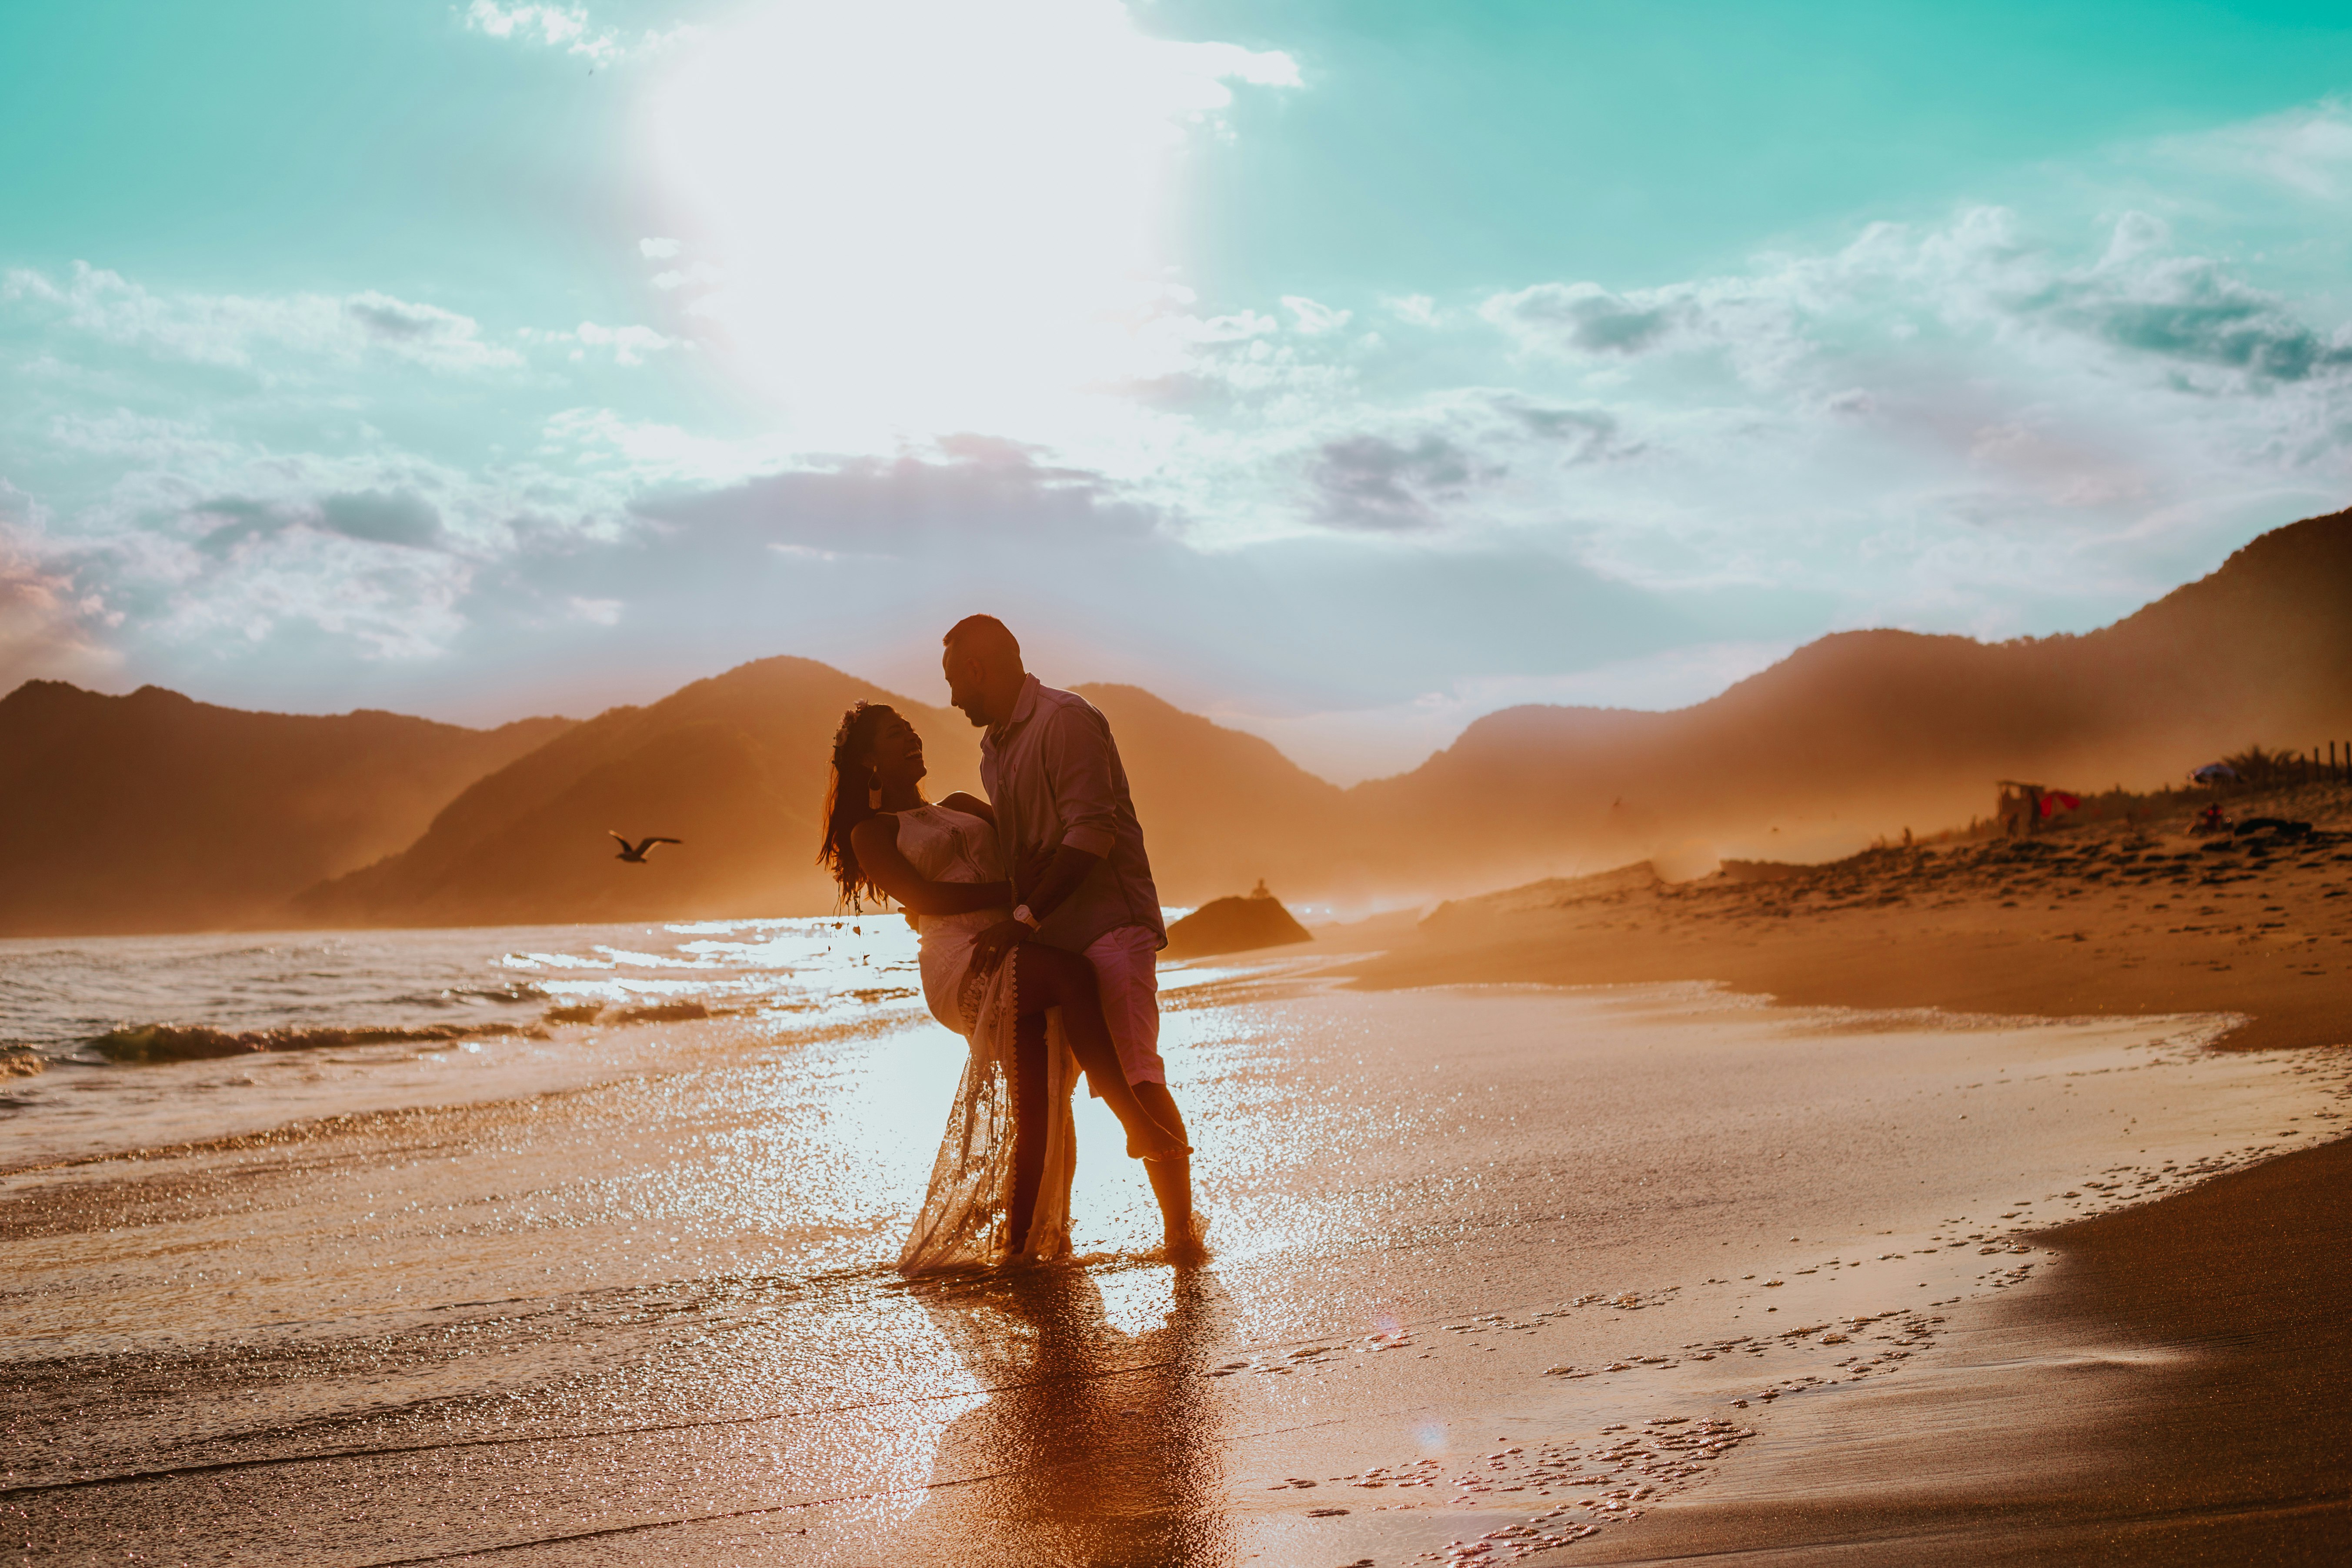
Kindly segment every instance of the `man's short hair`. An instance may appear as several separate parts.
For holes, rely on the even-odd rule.
[[[950,627],[942,639],[943,647],[992,661],[1005,658],[1017,661],[1020,657],[1020,647],[1014,636],[1003,623],[992,615],[978,614],[965,617]]]

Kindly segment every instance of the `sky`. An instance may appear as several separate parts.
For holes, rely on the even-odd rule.
[[[754,657],[802,654],[937,702],[939,633],[973,609],[1003,615],[1049,681],[1124,680],[1260,735],[1339,783],[1410,768],[1481,714],[1524,701],[1664,708],[1703,700],[1823,633],[1878,625],[1997,638],[2090,630],[2206,572],[2262,531],[2352,504],[2352,11],[2335,4],[1401,3],[1379,0],[871,0],[811,3],[89,0],[0,13],[0,690],[35,676],[297,712],[386,707],[472,724],[646,700]]]

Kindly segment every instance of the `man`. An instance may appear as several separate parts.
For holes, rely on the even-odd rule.
[[[1014,635],[995,617],[978,614],[957,623],[944,637],[942,666],[953,705],[986,732],[982,744],[982,777],[996,816],[999,844],[1013,872],[1017,906],[1013,918],[980,935],[974,961],[992,965],[1014,943],[1033,940],[1084,954],[1094,966],[1105,1016],[1129,1082],[1146,1112],[1181,1142],[1186,1138],[1182,1119],[1168,1089],[1158,1041],[1156,954],[1165,943],[1164,924],[1127,780],[1106,718],[1080,696],[1047,687],[1025,670]],[[1204,1256],[1192,1217],[1188,1157],[1145,1163],[1162,1213],[1171,1260],[1194,1261]]]

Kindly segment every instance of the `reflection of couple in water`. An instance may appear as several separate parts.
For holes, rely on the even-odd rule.
[[[1192,1261],[1203,1255],[1191,1205],[1189,1148],[1158,1049],[1156,955],[1166,936],[1139,825],[1108,721],[1079,696],[1048,688],[1024,670],[1014,636],[994,617],[975,615],[948,631],[942,664],[953,704],[985,731],[981,765],[987,802],[960,792],[927,804],[921,741],[906,719],[884,704],[857,704],[836,733],[822,858],[849,899],[876,894],[898,901],[919,929],[925,1001],[938,1020],[967,1037],[971,1052],[922,1210],[900,1256],[906,1273],[930,1273],[1055,1258],[1068,1252],[1068,1206],[1075,1151],[1070,1099],[1078,1069],[1126,1129],[1129,1156],[1143,1159],[1164,1218],[1170,1259]]]

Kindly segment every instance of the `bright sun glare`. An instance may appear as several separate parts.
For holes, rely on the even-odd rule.
[[[705,37],[656,89],[649,107],[665,199],[675,204],[687,248],[676,281],[699,292],[693,307],[746,384],[782,405],[796,437],[859,444],[953,431],[1066,430],[1093,423],[1083,405],[1166,363],[1183,330],[1170,221],[1175,159],[1186,136],[1231,103],[1229,82],[1293,86],[1299,78],[1290,58],[1215,42],[1175,42],[1146,37],[1117,0],[863,0],[848,5],[791,3],[760,7]]]

